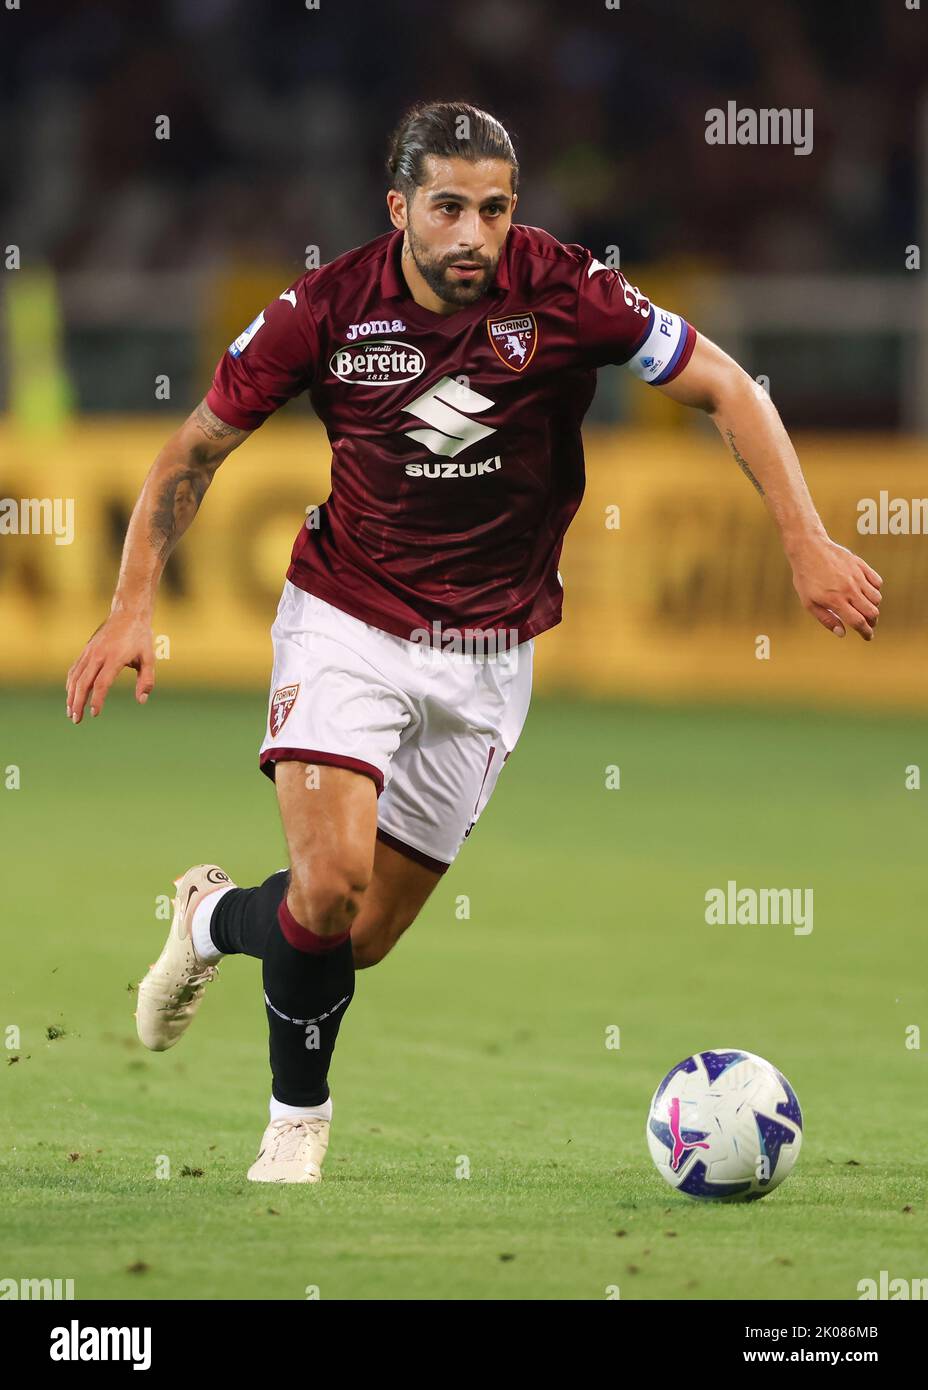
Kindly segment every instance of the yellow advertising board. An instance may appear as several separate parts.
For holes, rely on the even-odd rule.
[[[834,638],[800,608],[773,524],[762,503],[712,431],[586,430],[587,492],[559,562],[565,590],[564,623],[536,640],[537,689],[667,699],[791,700],[881,708],[923,706],[928,684],[928,524],[918,504],[928,492],[928,444],[896,437],[819,437],[798,440],[802,465],[831,536],[863,555],[885,578],[884,612],[875,642]],[[58,436],[33,436],[0,424],[0,622],[3,682],[63,682],[68,667],[109,609],[126,522],[149,464],[176,422],[165,419],[79,421]],[[263,687],[271,674],[269,633],[293,541],[308,509],[328,496],[329,453],[324,432],[314,419],[273,419],[221,466],[193,526],[179,545],[163,578],[154,626],[159,645],[158,684]],[[862,518],[877,527],[877,534],[860,534]]]

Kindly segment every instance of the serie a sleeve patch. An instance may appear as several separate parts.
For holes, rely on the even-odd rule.
[[[637,376],[648,383],[658,385],[672,378],[681,360],[691,334],[687,322],[679,316],[652,304],[650,317],[645,335],[639,347],[625,365]]]

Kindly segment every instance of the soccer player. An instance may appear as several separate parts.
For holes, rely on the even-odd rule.
[[[223,956],[246,953],[260,960],[270,1036],[271,1114],[249,1179],[270,1182],[319,1182],[332,1110],[327,1078],[338,1029],[353,997],[355,971],[380,962],[415,918],[484,810],[523,726],[529,704],[534,640],[562,617],[559,551],[585,486],[580,428],[601,365],[619,364],[673,400],[709,413],[738,464],[761,495],[781,538],[801,602],[831,632],[873,638],[883,581],[868,564],[828,537],[806,487],[795,452],[770,400],[730,357],[578,245],[564,245],[546,231],[514,223],[519,171],[513,143],[498,119],[467,104],[441,102],[413,107],[391,138],[387,207],[394,230],[296,279],[230,344],[205,398],[157,456],[131,516],[111,613],[67,673],[67,715],[78,725],[87,704],[96,716],[121,668],[135,669],[137,702],[145,703],[154,685],[152,610],[161,570],[224,459],[286,401],[306,390],[332,444],[331,494],[297,534],[272,633],[275,658],[259,768],[275,782],[290,864],[257,887],[239,888],[218,865],[193,866],[177,880],[174,917],[164,950],[139,987],[136,1026],[147,1047],[164,1051],[186,1031]]]

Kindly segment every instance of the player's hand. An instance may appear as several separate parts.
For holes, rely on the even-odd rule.
[[[805,608],[815,616],[821,624],[840,637],[845,636],[847,628],[855,629],[866,641],[872,640],[879,615],[882,577],[857,555],[825,536],[809,540],[790,555],[794,586]]]
[[[135,698],[141,704],[145,703],[154,686],[154,642],[150,623],[144,618],[128,613],[113,613],[93,634],[67,675],[67,714],[74,724],[80,724],[89,696],[92,716],[101,713],[108,690],[121,670],[127,667],[137,671]]]

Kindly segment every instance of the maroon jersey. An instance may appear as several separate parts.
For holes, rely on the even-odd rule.
[[[296,538],[287,575],[294,584],[364,621],[401,637],[452,629],[504,630],[519,643],[559,623],[563,604],[558,564],[563,538],[585,490],[580,424],[594,393],[597,367],[624,363],[646,381],[661,385],[682,370],[694,349],[695,333],[683,320],[654,306],[618,272],[603,265],[581,246],[563,244],[541,229],[514,224],[506,239],[492,286],[478,302],[442,316],[413,301],[399,267],[402,233],[396,230],[301,276],[257,317],[222,357],[206,400],[213,413],[232,426],[252,431],[289,398],[307,389],[332,446],[331,496]]]

